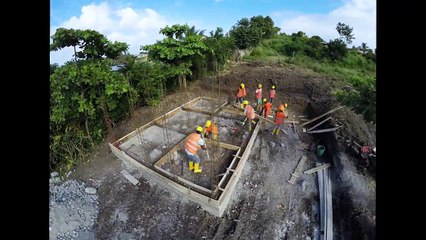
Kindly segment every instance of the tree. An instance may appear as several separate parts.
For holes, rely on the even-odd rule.
[[[334,40],[330,40],[328,44],[327,45],[327,49],[328,57],[334,61],[343,59],[347,54],[348,49],[347,51],[346,44],[340,39],[336,39]]]
[[[56,63],[52,64],[50,64],[50,75],[60,66]]]
[[[212,51],[207,54],[207,67],[209,70],[216,71],[218,67],[222,67],[230,57],[236,48],[235,43],[233,39],[227,35],[223,35],[223,28],[217,27],[215,31],[210,31],[210,36],[205,39],[206,44]]]
[[[128,44],[121,42],[117,42],[112,43],[102,34],[94,30],[76,30],[72,29],[58,28],[53,36],[52,35],[53,42],[50,46],[50,51],[57,51],[63,48],[68,47],[74,47],[74,52],[75,62],[79,59],[100,59],[107,58],[114,59],[116,58],[128,50]],[[83,50],[77,52],[77,46],[78,47]]]
[[[350,26],[340,22],[337,25],[336,29],[340,36],[340,39],[345,41],[347,44],[351,44],[353,39],[356,39],[352,36],[354,36],[354,34],[352,34],[353,28],[350,27]]]
[[[364,56],[368,51],[369,49],[366,43],[363,42],[359,48],[361,51]]]
[[[187,24],[183,25],[176,24],[169,27],[168,25],[159,32],[167,37],[163,40],[151,45],[141,46],[141,50],[148,51],[148,57],[149,59],[162,62],[171,66],[172,75],[178,76],[179,87],[187,88],[186,80],[186,76],[192,74],[190,68],[193,64],[191,60],[194,56],[202,56],[209,50],[202,39],[203,37],[197,34],[186,36],[185,33],[189,30],[189,26]]]
[[[243,18],[238,21],[236,25],[233,26],[229,32],[229,34],[234,40],[236,46],[240,49],[245,49],[251,47],[255,47],[262,39],[266,39],[270,38],[275,35],[280,31],[280,28],[274,26],[274,22],[272,20],[269,16],[265,17],[261,16],[255,16],[250,19],[246,18]]]
[[[325,48],[324,46],[325,44],[324,40],[318,36],[313,36],[306,41],[305,50],[306,55],[315,59],[320,59],[324,56]]]

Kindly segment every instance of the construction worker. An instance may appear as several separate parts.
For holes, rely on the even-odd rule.
[[[275,117],[274,122],[275,120],[276,125],[273,130],[272,133],[278,135],[278,132],[279,134],[281,128],[284,123],[285,115],[285,107],[287,107],[287,106],[286,102],[285,104],[281,104],[278,109],[277,111],[276,109]]]
[[[217,140],[218,133],[218,129],[216,125],[209,120],[207,122],[206,120],[205,126],[203,131],[205,139],[206,138],[211,138],[215,140],[216,138]]]
[[[246,116],[244,120],[242,125],[244,125],[248,119],[249,127],[248,126],[249,133],[252,129],[251,126],[252,122],[253,124],[257,123],[254,121],[255,115],[254,109],[249,104],[247,100],[245,100],[244,102],[243,100],[244,113]]]
[[[197,156],[197,152],[201,147],[203,150],[207,150],[206,146],[205,141],[202,136],[203,129],[201,126],[197,126],[196,131],[195,133],[190,134],[185,143],[185,152],[189,161],[189,169],[194,171],[194,173],[198,173],[202,172],[202,169],[199,169],[199,165],[201,161],[198,155]]]
[[[262,115],[264,118],[268,118],[271,112],[272,104],[271,102],[268,102],[266,98],[263,98],[263,106],[261,111]]]
[[[258,84],[258,87],[255,92],[255,97],[257,102],[256,109],[259,113],[260,112],[262,105],[262,84]]]
[[[275,98],[276,93],[275,86],[276,85],[272,85],[272,86],[269,92],[269,102],[272,103],[274,98]]]
[[[244,98],[246,95],[246,91],[244,83],[241,83],[237,91],[236,102],[236,104],[242,104],[243,100],[244,102]]]

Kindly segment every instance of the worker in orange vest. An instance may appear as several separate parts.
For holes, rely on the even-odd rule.
[[[243,100],[244,102],[244,97],[246,96],[246,92],[245,85],[244,83],[241,83],[237,91],[236,102],[236,104],[242,104]]]
[[[209,120],[207,121],[206,121],[203,133],[204,133],[204,137],[207,138],[217,139],[218,133],[218,129],[216,125]]]
[[[244,120],[242,125],[244,125],[248,119],[249,126],[248,124],[249,133],[252,129],[251,124],[255,124],[256,122],[254,121],[255,115],[254,109],[249,104],[247,100],[245,100],[244,102],[243,100],[244,112],[244,113],[246,116]]]
[[[257,102],[256,109],[259,113],[260,112],[262,105],[262,84],[258,84],[258,87],[255,92],[255,97]]]
[[[276,93],[275,86],[276,85],[272,85],[272,86],[269,92],[269,102],[272,103],[274,98],[275,98]]]
[[[261,111],[262,115],[264,118],[268,118],[271,112],[272,104],[270,101],[269,103],[265,97],[263,100],[263,106]]]
[[[201,160],[197,154],[197,152],[201,147],[203,150],[207,150],[206,144],[205,141],[202,136],[203,129],[201,126],[197,126],[196,131],[195,133],[190,134],[185,143],[185,151],[186,155],[189,160],[189,169],[194,171],[194,173],[198,173],[202,172],[202,169],[199,169],[199,165],[201,161]]]
[[[278,135],[283,124],[284,124],[285,114],[284,109],[285,111],[285,107],[287,107],[287,106],[286,102],[285,104],[281,104],[275,114],[275,118],[274,120],[276,125],[273,130],[272,133]]]

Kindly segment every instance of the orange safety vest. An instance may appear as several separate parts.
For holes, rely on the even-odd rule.
[[[256,99],[262,98],[262,89],[257,89],[255,93]]]
[[[269,102],[267,102],[264,106],[265,111],[264,113],[264,117],[267,118],[271,112],[271,110],[272,104]]]
[[[251,119],[251,120],[255,118],[255,113],[253,109],[250,105],[247,105],[245,109],[246,113],[246,117],[249,119]]]
[[[210,127],[206,128],[205,127],[205,132],[208,132],[214,134],[212,135],[217,135],[218,133],[218,129],[216,125],[212,123]]]
[[[284,122],[285,115],[283,111],[276,111],[275,122],[277,124],[283,124]]]
[[[190,134],[187,140],[185,145],[185,149],[189,152],[193,154],[196,154],[199,149],[201,149],[201,147],[198,143],[198,142],[201,138],[201,136],[197,133],[194,133]]]
[[[271,89],[269,93],[270,98],[275,98],[276,90],[275,89]]]
[[[243,95],[241,96],[245,97],[246,95],[246,89],[244,88],[242,89],[242,93]]]
[[[237,93],[237,97],[240,98],[244,96],[244,91],[243,93],[244,89],[240,88],[239,88]]]

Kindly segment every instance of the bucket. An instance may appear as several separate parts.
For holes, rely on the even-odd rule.
[[[325,149],[325,146],[321,145],[318,145],[317,150],[317,155],[318,157],[322,157],[324,153]]]

